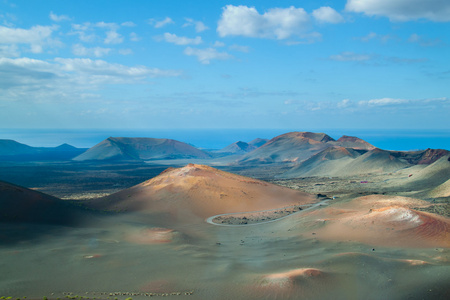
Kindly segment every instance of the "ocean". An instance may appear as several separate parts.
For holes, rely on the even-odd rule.
[[[147,129],[47,129],[0,129],[0,139],[11,139],[35,147],[54,147],[66,143],[79,148],[89,148],[109,137],[137,137],[168,138],[180,141],[205,149],[220,149],[234,142],[239,141],[249,142],[256,138],[263,138],[270,139],[281,134],[293,131],[302,131],[323,132],[336,139],[343,135],[356,136],[370,143],[379,148],[387,150],[416,150],[429,148],[450,150],[450,130],[415,130],[411,129],[405,130],[366,130],[344,129],[310,129],[298,128],[296,129]]]

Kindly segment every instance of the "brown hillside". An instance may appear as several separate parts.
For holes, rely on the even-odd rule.
[[[35,191],[23,187],[0,181],[0,222],[27,223],[35,223],[69,225],[78,222],[85,212],[66,201]]]
[[[415,210],[414,207],[425,207],[431,205],[427,202],[413,198],[374,195],[357,198],[347,203],[333,205],[323,210],[310,213],[319,222],[325,225],[315,231],[316,235],[320,238],[334,240],[358,241],[372,245],[379,245],[396,247],[403,246],[408,246],[421,248],[434,247],[450,247],[450,219],[433,214]]]
[[[149,214],[164,215],[168,216],[163,223],[182,221],[198,221],[217,214],[237,212],[242,212],[272,209],[295,205],[300,205],[315,202],[315,197],[309,194],[281,187],[261,181],[221,171],[207,166],[190,164],[182,168],[167,170],[156,177],[131,188],[93,202],[94,206],[112,210],[122,210],[143,212]]]
[[[239,163],[268,163],[293,162],[302,161],[306,159],[328,147],[333,146],[327,143],[335,140],[323,133],[301,132],[291,132],[275,137],[265,144],[244,156]]]

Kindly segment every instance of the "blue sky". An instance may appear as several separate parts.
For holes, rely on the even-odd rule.
[[[450,129],[450,1],[437,0],[249,1],[23,1],[0,0],[0,128],[288,128],[293,129],[339,128],[398,129],[403,128]]]

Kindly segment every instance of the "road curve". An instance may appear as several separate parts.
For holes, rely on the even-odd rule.
[[[237,225],[229,224],[224,224],[214,223],[213,220],[214,218],[222,216],[226,216],[238,214],[249,214],[254,213],[267,212],[275,210],[276,209],[268,210],[256,211],[246,212],[242,212],[228,213],[215,215],[210,217],[205,220],[205,222],[211,224],[211,225],[222,226],[234,227],[243,226],[248,226],[259,225],[273,222],[281,220],[290,216],[311,210],[319,206],[326,205],[328,205],[329,200],[323,200],[325,201],[318,202],[314,204],[307,208],[279,218],[252,224],[235,224]]]

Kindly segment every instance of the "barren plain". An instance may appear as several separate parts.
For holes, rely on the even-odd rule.
[[[291,169],[292,165],[283,163],[242,165],[219,159],[209,163],[215,167],[202,164],[186,164],[187,159],[138,162],[2,162],[0,166],[0,229],[0,296],[13,299],[143,299],[147,297],[158,297],[197,299],[446,299],[450,293],[450,232],[448,181],[450,166],[448,154],[428,164],[414,165],[391,172],[378,172],[341,176],[318,176],[280,179],[280,175]],[[207,162],[192,158],[192,162]]]

